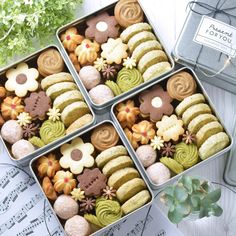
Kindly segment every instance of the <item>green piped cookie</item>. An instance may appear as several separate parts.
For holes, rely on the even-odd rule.
[[[45,144],[48,144],[64,136],[65,134],[65,128],[64,124],[60,121],[56,121],[54,122],[50,120],[45,120],[47,121],[44,121],[40,129],[40,136],[42,140]]]
[[[176,174],[178,174],[184,171],[184,169],[182,165],[175,160],[171,158],[166,157],[162,157],[160,160],[160,162],[164,164],[166,166],[173,172]]]
[[[46,145],[45,144],[39,137],[38,137],[34,136],[28,140],[29,142],[35,146],[35,147],[40,148]]]
[[[52,99],[54,100],[57,97],[66,92],[71,90],[75,90],[78,89],[76,84],[72,82],[60,82],[62,83],[57,83],[55,84],[50,86],[46,91],[47,96],[48,96]]]
[[[106,84],[112,91],[115,96],[117,96],[121,94],[122,92],[120,88],[117,84],[118,83],[113,82],[115,81],[108,80],[105,82],[105,86]]]
[[[71,104],[64,108],[63,112],[61,114],[61,119],[63,123],[64,123],[66,127],[70,126],[74,121],[86,114],[90,112],[89,108],[88,107],[85,102],[81,101],[79,101]]]
[[[55,99],[53,103],[53,107],[59,108],[60,110],[60,112],[62,112],[64,108],[74,102],[79,101],[84,101],[84,99],[80,91],[76,90],[70,90],[72,91],[68,91],[60,95]]]
[[[100,228],[102,228],[105,226],[101,224],[101,223],[95,215],[90,214],[86,213],[83,217],[90,223],[95,225]]]

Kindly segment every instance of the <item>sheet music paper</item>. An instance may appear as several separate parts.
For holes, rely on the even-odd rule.
[[[0,236],[36,236],[40,235],[47,236],[60,236],[64,235],[63,231],[56,219],[36,182],[31,175],[28,167],[16,166],[10,159],[4,149],[2,143],[0,143]],[[116,225],[99,236],[140,236],[146,219],[145,228],[143,235],[150,236],[182,236],[175,226],[170,223],[162,214],[155,204],[153,205],[147,217],[148,208],[145,208],[136,214]]]

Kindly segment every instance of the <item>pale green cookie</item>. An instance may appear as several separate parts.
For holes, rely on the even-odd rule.
[[[141,44],[141,43],[151,40],[156,40],[156,38],[154,34],[150,32],[146,31],[141,32],[136,34],[132,37],[130,39],[128,42],[128,47],[131,52],[133,52],[135,48]]]
[[[40,148],[46,145],[45,144],[39,137],[38,137],[34,136],[28,140],[30,143],[39,148]]]
[[[44,121],[40,129],[40,136],[42,140],[45,144],[48,144],[64,136],[65,134],[65,128],[64,124],[60,121],[56,121],[54,122],[50,120],[45,120],[47,121]]]
[[[184,169],[182,165],[175,160],[171,158],[166,157],[162,157],[160,160],[161,164],[162,163],[172,171],[176,174],[178,174],[184,171]]]
[[[44,78],[41,82],[41,86],[43,90],[45,90],[52,85],[57,83],[64,82],[72,82],[74,81],[71,75],[71,74],[64,72],[60,72],[62,73],[58,73],[56,74],[50,75]]]
[[[64,108],[63,112],[61,114],[61,119],[63,123],[64,123],[66,127],[70,126],[74,121],[86,114],[90,112],[89,108],[88,107],[85,102],[81,101],[79,101],[71,104]]]
[[[59,108],[60,110],[60,112],[62,112],[64,108],[74,102],[79,101],[84,101],[84,99],[80,91],[76,90],[70,90],[72,91],[68,91],[60,95],[55,99],[53,103],[53,107]]]
[[[135,49],[132,54],[132,58],[135,58],[138,63],[139,61],[143,55],[150,51],[155,50],[162,50],[162,47],[160,43],[156,40],[149,40],[151,41],[147,41],[142,43],[138,46]]]
[[[105,85],[107,85],[112,91],[115,96],[117,96],[121,94],[122,92],[118,85],[113,81],[109,80],[108,79],[105,83]]]
[[[169,62],[160,62],[151,66],[143,73],[143,77],[144,81],[146,81],[156,78],[162,74],[170,70],[171,70],[171,66]]]
[[[160,63],[158,62],[168,61],[168,59],[164,51],[160,50],[152,50],[154,51],[147,52],[140,60],[138,64],[138,69],[141,73],[142,74],[150,67],[155,64]]]
[[[66,92],[71,90],[75,90],[78,89],[76,84],[72,82],[60,82],[62,83],[57,83],[53,85],[50,86],[46,91],[47,96],[51,97],[53,100],[60,95]]]
[[[137,23],[132,25],[128,27],[120,34],[120,38],[121,38],[123,42],[127,43],[131,37],[140,32],[145,31],[151,31],[151,26],[147,23],[141,22],[143,23]]]

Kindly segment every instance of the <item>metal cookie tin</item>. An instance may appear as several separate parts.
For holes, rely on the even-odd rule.
[[[64,55],[67,60],[70,61],[70,66],[71,70],[76,78],[77,78],[78,82],[83,89],[83,90],[93,107],[101,113],[103,108],[110,106],[123,97],[133,93],[135,90],[140,88],[147,84],[149,84],[156,80],[171,72],[174,68],[174,61],[172,57],[168,52],[166,49],[165,44],[158,33],[156,28],[152,21],[148,16],[148,15],[144,10],[140,2],[139,3],[144,13],[146,20],[152,27],[154,33],[158,40],[161,44],[168,58],[171,65],[171,70],[168,71],[162,74],[156,78],[145,82],[138,86],[130,90],[115,97],[107,102],[104,103],[99,105],[93,102],[87,90],[80,79],[78,74],[69,57],[68,54],[63,46],[61,41],[60,38],[61,33],[65,31],[69,28],[75,26],[80,30],[84,30],[85,27],[84,24],[87,19],[92,16],[103,11],[113,12],[113,10],[117,1],[115,1],[115,3],[109,5],[90,14],[76,20],[64,26],[59,29],[58,30],[56,35],[63,52]]]
[[[66,135],[63,137],[53,142],[48,144],[43,147],[36,150],[32,153],[18,160],[14,158],[11,154],[9,150],[10,149],[8,144],[0,137],[5,148],[6,149],[9,156],[14,162],[24,164],[28,163],[31,159],[39,155],[46,150],[50,149],[50,147],[52,147],[65,141],[71,137],[75,134],[81,131],[94,124],[95,122],[95,115],[87,99],[83,94],[83,92],[81,92],[84,98],[86,103],[88,106],[93,118],[92,122],[86,125],[70,134]],[[5,79],[5,74],[7,70],[13,67],[16,67],[18,63],[25,62],[36,69],[37,67],[36,58],[44,51],[48,49],[53,48],[57,50],[61,55],[65,64],[66,70],[70,73],[68,69],[68,63],[66,59],[65,60],[59,49],[56,45],[50,45],[45,48],[39,50],[23,59],[20,60],[6,67],[0,71],[0,80],[3,80],[3,76]],[[78,87],[79,91],[80,89],[80,85],[78,84],[76,79],[74,79],[74,81]],[[74,78],[73,74],[72,77]]]
[[[201,83],[196,75],[192,69],[185,67],[182,68],[166,76],[158,81],[153,81],[153,83],[144,87],[144,88],[137,90],[136,92],[129,96],[116,103],[112,106],[111,112],[111,116],[125,140],[125,141],[132,151],[133,155],[135,155],[136,157],[135,151],[133,147],[132,147],[123,130],[123,129],[120,124],[116,117],[115,113],[115,109],[116,105],[120,102],[123,102],[129,99],[133,99],[137,98],[140,93],[146,90],[151,88],[154,85],[161,83],[166,80],[171,76],[177,73],[182,71],[186,71],[190,73],[194,78],[197,84],[199,92],[201,92],[205,97],[206,101],[210,107],[216,117],[223,127],[230,139],[230,145],[228,146],[224,149],[203,161],[200,162],[188,169],[179,174],[174,176],[164,183],[159,185],[154,184],[149,177],[146,172],[146,171],[141,163],[138,159],[137,156],[136,158],[139,163],[140,167],[141,168],[153,189],[157,189],[161,188],[165,186],[171,182],[177,180],[181,175],[185,174],[195,168],[200,167],[205,164],[206,164],[211,161],[220,156],[231,148],[232,144],[232,138],[230,134],[227,130],[217,112],[212,102]]]
[[[35,171],[36,169],[36,163],[39,158],[43,155],[47,155],[48,153],[60,148],[61,145],[73,140],[74,138],[78,137],[82,137],[83,140],[86,140],[92,131],[92,130],[101,125],[104,124],[108,123],[114,126],[120,138],[120,144],[123,144],[126,148],[128,152],[128,154],[131,158],[134,163],[135,168],[137,169],[141,177],[144,181],[151,196],[151,200],[143,206],[136,210],[124,216],[120,219],[113,223],[99,230],[92,234],[91,233],[92,236],[99,235],[104,235],[105,232],[110,228],[115,225],[120,223],[126,219],[126,218],[134,216],[137,211],[139,211],[143,210],[151,205],[154,197],[152,191],[147,182],[145,177],[139,167],[138,163],[136,159],[133,155],[123,138],[124,137],[120,136],[118,131],[115,125],[109,120],[105,120],[105,121],[99,123],[77,134],[76,134],[71,138],[67,140],[62,143],[54,145],[54,147],[51,147],[47,149],[47,151],[42,152],[39,156],[34,158],[30,163],[30,169],[35,179],[44,195],[47,200],[49,205],[50,205],[51,209],[59,224],[60,225],[62,226],[62,223],[57,216],[54,210],[53,209],[52,205],[49,200],[45,194]]]

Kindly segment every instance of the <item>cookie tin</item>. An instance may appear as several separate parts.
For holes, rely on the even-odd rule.
[[[46,155],[50,152],[54,151],[67,142],[71,141],[75,138],[77,137],[86,136],[86,134],[90,132],[97,127],[103,124],[110,123],[108,124],[114,125],[113,126],[117,132],[120,138],[121,143],[124,145],[128,152],[128,154],[134,163],[135,167],[138,171],[141,177],[144,181],[151,196],[151,197],[150,201],[141,207],[130,213],[124,216],[120,219],[105,227],[91,234],[92,236],[99,235],[99,236],[106,235],[107,230],[116,225],[122,222],[127,218],[130,217],[134,217],[136,212],[146,209],[148,207],[150,207],[153,201],[154,197],[153,193],[145,177],[139,167],[138,163],[136,159],[133,155],[122,136],[120,136],[119,132],[116,126],[112,121],[108,120],[105,120],[81,132],[76,134],[71,138],[66,140],[62,143],[54,145],[54,147],[51,147],[47,149],[47,151],[42,152],[42,153],[30,161],[30,169],[39,187],[44,195],[45,198],[50,206],[53,213],[59,224],[63,230],[64,234],[65,233],[62,225],[54,210],[52,205],[47,197],[44,192],[37,176],[35,169],[36,162],[42,155]]]
[[[137,90],[136,92],[129,96],[115,103],[112,107],[111,112],[111,116],[113,120],[118,127],[118,128],[126,143],[130,148],[134,156],[136,156],[135,151],[133,147],[131,145],[124,132],[124,131],[116,117],[115,112],[115,106],[121,102],[122,102],[129,99],[134,99],[142,92],[146,90],[151,88],[154,85],[161,83],[161,82],[166,80],[171,76],[179,72],[184,71],[185,71],[191,74],[194,78],[201,93],[204,95],[207,102],[214,114],[215,115],[229,137],[230,141],[230,143],[226,148],[215,154],[205,160],[200,162],[179,174],[174,176],[164,183],[159,185],[153,183],[149,177],[146,173],[146,171],[141,163],[138,159],[137,156],[136,158],[139,163],[140,167],[141,168],[153,189],[159,189],[165,186],[171,182],[175,181],[182,175],[187,173],[196,168],[208,163],[216,158],[221,156],[228,151],[229,151],[232,145],[232,138],[230,134],[219,116],[211,100],[206,91],[202,85],[194,71],[191,68],[183,67],[182,68],[162,78],[158,81],[153,81],[153,83],[144,87],[144,88]]]
[[[106,107],[110,106],[123,97],[133,93],[136,89],[142,88],[144,85],[152,83],[152,81],[157,80],[173,71],[174,67],[174,61],[172,57],[168,52],[165,46],[165,43],[161,37],[158,33],[158,30],[154,23],[152,22],[151,18],[149,18],[147,13],[143,7],[140,1],[138,1],[144,13],[146,20],[151,26],[155,35],[162,46],[164,51],[166,54],[171,65],[171,69],[170,70],[151,80],[147,81],[132,89],[115,97],[107,102],[104,103],[99,105],[93,102],[87,90],[80,79],[78,74],[69,57],[68,54],[63,46],[61,41],[60,38],[61,33],[65,31],[69,28],[75,26],[79,26],[79,28],[83,29],[85,28],[79,24],[81,24],[85,22],[88,18],[94,15],[103,11],[111,11],[114,9],[115,5],[118,1],[114,1],[113,3],[98,10],[82,17],[58,29],[56,36],[61,48],[64,55],[67,61],[70,61],[70,65],[71,71],[74,75],[81,87],[82,87],[84,92],[92,105],[93,109],[94,107],[98,112],[102,113],[102,109]]]
[[[94,112],[89,103],[87,99],[84,95],[80,88],[80,86],[77,82],[77,81],[68,69],[69,67],[67,60],[65,59],[58,46],[54,45],[50,45],[46,47],[37,51],[30,55],[4,68],[0,71],[0,79],[4,76],[5,72],[9,69],[13,67],[16,67],[19,63],[24,62],[28,63],[28,64],[34,66],[32,67],[37,68],[37,65],[35,59],[37,57],[44,51],[48,49],[53,48],[57,50],[60,54],[65,64],[66,71],[68,71],[72,76],[78,88],[81,92],[85,100],[85,101],[89,108],[91,114],[92,114],[93,118],[92,122],[86,125],[70,134],[66,135],[63,137],[46,145],[43,147],[36,150],[32,153],[18,160],[13,157],[10,152],[8,146],[1,136],[0,134],[0,137],[4,147],[9,155],[10,159],[16,163],[23,164],[27,164],[33,158],[37,156],[42,152],[43,152],[51,147],[52,147],[63,142],[71,137],[75,134],[91,126],[95,123],[95,116]]]

